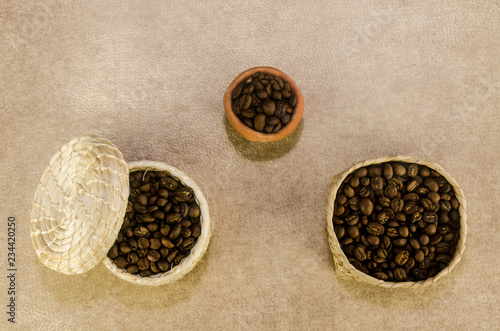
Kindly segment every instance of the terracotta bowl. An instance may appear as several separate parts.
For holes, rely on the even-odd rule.
[[[286,137],[294,131],[301,120],[304,108],[304,102],[303,97],[299,89],[292,79],[284,73],[277,69],[272,67],[254,67],[243,72],[234,79],[228,87],[224,95],[223,102],[225,113],[228,120],[232,126],[241,136],[250,141],[259,142],[267,142],[276,141]],[[246,126],[234,113],[232,109],[232,100],[231,96],[234,89],[243,81],[257,72],[261,72],[274,75],[289,83],[292,92],[296,95],[297,101],[296,108],[292,115],[290,122],[277,132],[275,133],[262,133],[254,130]]]

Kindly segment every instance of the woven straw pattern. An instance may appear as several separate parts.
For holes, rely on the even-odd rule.
[[[80,274],[86,272],[102,261],[115,240],[124,218],[129,192],[128,170],[127,165],[118,149],[108,140],[92,136],[84,136],[72,140],[61,148],[53,157],[42,176],[35,193],[31,214],[31,237],[33,246],[41,262],[49,268],[67,274]]]
[[[140,170],[145,171],[164,171],[168,172],[170,176],[179,181],[193,190],[196,201],[200,208],[200,214],[201,234],[191,252],[181,263],[166,273],[157,274],[149,277],[142,277],[138,275],[134,275],[117,268],[110,258],[106,256],[104,263],[107,268],[120,278],[132,283],[140,285],[157,286],[173,282],[180,279],[195,267],[201,260],[207,249],[213,229],[213,222],[210,218],[208,204],[202,192],[196,183],[184,173],[178,169],[161,162],[149,161],[138,161],[129,163],[129,171],[131,172]]]
[[[426,162],[412,156],[406,156],[396,155],[376,158],[357,163],[345,171],[333,177],[327,204],[326,213],[327,229],[330,247],[333,255],[334,264],[337,275],[341,278],[349,278],[375,285],[387,288],[395,288],[400,287],[411,288],[418,288],[430,285],[449,273],[460,260],[465,248],[465,244],[467,229],[466,218],[466,202],[462,190],[457,183],[442,167],[435,163]],[[333,224],[333,216],[334,202],[339,188],[344,179],[351,173],[357,169],[363,167],[373,164],[377,164],[391,161],[398,161],[423,165],[435,170],[445,177],[455,191],[456,197],[460,204],[459,210],[460,216],[460,238],[457,245],[455,254],[450,264],[435,276],[423,281],[413,282],[393,282],[383,281],[368,275],[353,267],[349,262],[343,251],[334,231]]]

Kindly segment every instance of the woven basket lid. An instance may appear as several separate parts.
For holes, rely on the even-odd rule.
[[[37,255],[43,264],[49,268],[67,274],[79,274],[87,272],[103,260],[115,241],[124,219],[129,193],[128,167],[117,147],[107,140],[93,136],[84,136],[72,140],[61,148],[53,157],[43,174],[35,193],[31,214],[31,240]]]

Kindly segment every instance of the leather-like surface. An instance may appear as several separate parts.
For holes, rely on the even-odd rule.
[[[447,329],[500,329],[498,274],[499,270],[500,148],[500,3],[493,1],[356,1],[146,1],[92,1],[75,2],[38,0],[0,2],[0,224],[0,302],[2,309],[0,329],[14,329],[7,321],[7,218],[12,215],[17,221],[17,277],[16,281],[17,329],[74,330],[202,329],[206,330]],[[53,154],[71,138],[91,133],[111,140],[129,161],[146,159],[165,162],[181,169],[197,182],[207,196],[216,228],[203,262],[179,282],[157,288],[136,287],[115,277],[101,264],[83,276],[66,276],[45,268],[38,260],[30,244],[28,212],[37,183]],[[390,154],[414,155],[441,165],[460,183],[467,199],[469,233],[464,257],[451,273],[432,286],[419,290],[387,290],[336,278],[326,234],[325,209],[331,178],[357,161]],[[268,144],[251,143],[238,136],[225,119],[221,98],[234,77],[248,68],[262,65],[275,66],[293,78],[303,93],[305,104],[303,119],[296,131],[284,140]]]

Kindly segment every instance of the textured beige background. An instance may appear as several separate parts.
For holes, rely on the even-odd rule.
[[[220,330],[435,329],[499,329],[500,203],[500,133],[500,3],[496,1],[336,1],[203,1],[36,1],[0,1],[0,203],[0,261],[0,329],[10,328],[5,314],[7,301],[6,259],[7,216],[17,217],[18,303],[17,329],[99,330],[194,329]],[[179,282],[158,288],[135,287],[113,276],[102,264],[84,276],[64,276],[43,267],[32,250],[29,235],[29,208],[37,182],[53,154],[71,138],[94,133],[114,141],[128,161],[146,159],[166,162],[189,173],[207,194],[216,226],[205,261]],[[469,232],[464,258],[452,273],[431,287],[420,290],[386,290],[335,278],[325,230],[325,206],[331,177],[359,160],[396,153],[414,155],[441,164],[461,184],[468,200]],[[228,84],[241,71],[257,65],[273,65],[291,76],[301,89],[305,99],[304,119],[295,133],[283,141],[261,145],[244,141],[226,124],[221,99]]]

